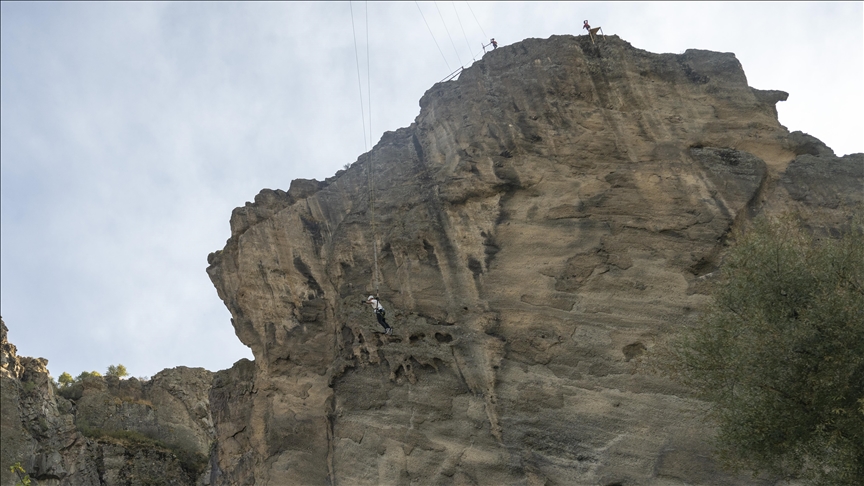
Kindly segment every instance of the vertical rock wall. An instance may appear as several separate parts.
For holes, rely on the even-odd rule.
[[[231,314],[238,337],[251,348],[256,360],[219,373],[212,396],[217,437],[214,471],[215,484],[753,484],[759,481],[722,472],[711,457],[700,404],[680,388],[640,370],[638,359],[656,340],[692,319],[706,303],[705,286],[720,264],[725,238],[731,228],[757,213],[797,210],[827,231],[848,226],[852,208],[863,200],[862,155],[838,158],[818,140],[780,126],[775,105],[786,93],[751,89],[734,54],[690,50],[681,55],[647,53],[613,36],[593,46],[585,37],[556,36],[546,40],[531,39],[490,52],[454,81],[434,85],[420,101],[421,113],[410,127],[386,133],[370,153],[324,182],[296,180],[287,192],[266,190],[231,215],[231,237],[223,250],[210,254],[208,273]],[[395,334],[382,336],[370,309],[360,304],[373,290],[373,242],[380,248],[380,296]]]
[[[208,273],[231,314],[238,337],[252,349],[255,359],[216,373],[182,367],[165,370],[148,381],[93,378],[62,389],[53,384],[43,359],[18,357],[2,323],[0,486],[16,483],[7,466],[19,461],[40,485],[159,484],[269,485],[320,484],[583,484],[588,485],[771,484],[722,471],[712,458],[701,404],[682,389],[641,369],[640,358],[659,339],[692,321],[707,302],[707,287],[722,262],[726,234],[756,214],[795,211],[817,232],[834,236],[850,229],[852,214],[864,205],[864,154],[837,157],[818,139],[780,126],[775,106],[787,93],[751,89],[735,55],[693,50],[680,55],[647,53],[613,36],[594,46],[584,37],[558,36],[545,40],[532,39],[490,52],[455,81],[434,85],[420,101],[421,113],[410,127],[386,133],[372,151],[327,181],[295,180],[287,191],[265,190],[231,215],[231,237],[223,250],[210,254]],[[382,335],[370,308],[360,303],[377,289],[395,334]]]

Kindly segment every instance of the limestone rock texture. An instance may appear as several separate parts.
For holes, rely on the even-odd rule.
[[[48,373],[46,359],[19,357],[15,346],[7,341],[7,326],[0,320],[0,356],[2,363],[0,370],[0,465],[0,486],[16,485],[17,478],[8,467],[19,462],[36,485],[78,486],[201,485],[210,484],[209,458],[211,445],[215,437],[209,406],[212,373],[207,370],[181,367],[164,370],[149,380],[92,377],[67,387],[57,387]]]
[[[775,484],[768,480],[724,472],[711,456],[711,429],[702,421],[704,406],[683,389],[642,369],[639,358],[661,338],[694,319],[707,302],[706,286],[721,264],[729,231],[758,214],[796,211],[817,230],[835,234],[849,229],[852,212],[864,202],[864,154],[838,157],[816,138],[779,125],[775,104],[788,94],[751,88],[735,55],[691,49],[682,54],[649,54],[612,35],[593,45],[587,37],[555,36],[545,40],[531,39],[489,52],[454,81],[434,85],[420,100],[421,111],[411,126],[384,134],[374,149],[326,181],[294,180],[288,191],[267,189],[231,214],[231,236],[224,249],[210,254],[207,272],[230,313],[237,335],[255,357],[216,374],[210,398],[217,439],[213,459],[212,484],[659,485]],[[377,289],[395,333],[383,336],[370,307],[360,303]]]

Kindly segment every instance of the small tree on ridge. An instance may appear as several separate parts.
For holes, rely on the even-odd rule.
[[[107,371],[106,376],[112,376],[116,377],[121,378],[128,376],[127,370],[125,366],[121,364],[115,365],[109,365]]]

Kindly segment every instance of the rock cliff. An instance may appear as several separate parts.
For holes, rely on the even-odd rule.
[[[421,111],[412,126],[385,134],[371,151],[327,181],[294,180],[288,190],[265,190],[231,214],[231,239],[208,257],[208,273],[231,315],[236,334],[255,356],[218,373],[180,367],[163,371],[148,381],[92,378],[64,388],[51,382],[44,359],[18,357],[1,324],[2,440],[0,486],[14,485],[8,466],[19,461],[40,485],[361,485],[365,484],[542,485],[719,485],[776,483],[722,471],[710,454],[710,429],[701,421],[704,405],[682,388],[643,370],[638,364],[654,343],[694,320],[707,301],[708,285],[722,263],[728,232],[758,214],[798,213],[816,231],[832,236],[849,230],[852,212],[864,203],[864,154],[838,157],[816,138],[780,126],[775,106],[787,93],[752,89],[733,54],[691,50],[679,55],[647,53],[612,35],[594,45],[585,37],[555,36],[546,40],[531,39],[490,52],[454,81],[434,85],[420,100]],[[383,335],[364,299],[377,289],[395,333]]]
[[[17,480],[8,467],[19,462],[35,484],[74,486],[119,485],[209,485],[209,455],[214,434],[208,403],[213,373],[206,370],[181,367],[164,370],[149,380],[92,377],[67,387],[57,387],[49,375],[46,359],[18,357],[16,347],[7,341],[7,326],[0,320],[0,398],[2,405],[0,432],[2,436],[0,486],[13,486]]]
[[[288,191],[266,190],[231,214],[231,236],[224,249],[209,255],[207,272],[230,312],[237,335],[255,357],[216,374],[210,396],[216,437],[211,478],[214,484],[546,484],[623,485],[771,483],[722,472],[712,458],[700,404],[684,390],[639,369],[639,358],[656,340],[693,320],[706,303],[706,286],[721,263],[727,233],[755,214],[797,211],[816,230],[830,233],[848,230],[852,208],[864,203],[864,154],[839,157],[815,138],[780,126],[775,105],[788,94],[751,88],[734,54],[692,50],[679,55],[646,53],[611,35],[594,46],[586,37],[554,36],[547,40],[530,39],[489,53],[453,81],[434,85],[420,100],[421,111],[412,126],[385,134],[373,150],[327,181],[294,180]],[[361,303],[376,286],[395,334],[381,335],[370,308]]]

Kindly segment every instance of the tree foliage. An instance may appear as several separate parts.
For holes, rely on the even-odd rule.
[[[715,288],[713,305],[698,326],[685,330],[669,344],[665,369],[671,377],[695,390],[699,397],[713,403],[711,414],[717,425],[717,447],[723,461],[735,468],[812,480],[815,484],[857,484],[864,475],[864,237],[859,223],[843,239],[815,238],[788,216],[778,221],[758,220],[748,231],[734,235],[736,242],[725,261],[720,282]]]
[[[100,377],[102,376],[99,372],[95,371],[88,372],[86,371],[82,371],[75,379],[76,382],[80,382],[90,377]]]
[[[100,377],[103,375],[96,371],[84,371],[74,378],[67,372],[63,372],[57,380],[58,384],[61,388],[65,389],[74,384],[83,382],[86,379],[92,377]],[[129,374],[126,368],[123,364],[119,364],[115,365],[109,365],[106,372],[106,376],[112,377],[123,378],[129,376]]]
[[[125,377],[129,375],[125,366],[121,364],[116,365],[109,365],[107,371],[106,376],[114,376],[120,378]]]
[[[67,372],[63,372],[59,377],[58,380],[59,384],[63,387],[67,387],[74,383],[75,381],[73,377]]]
[[[22,466],[20,462],[16,462],[15,464],[9,467],[10,471],[16,474],[18,481],[16,482],[16,486],[31,486],[31,479]]]

